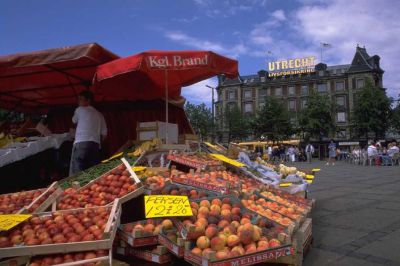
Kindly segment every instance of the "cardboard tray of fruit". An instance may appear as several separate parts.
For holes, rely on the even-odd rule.
[[[68,209],[98,206],[103,206],[111,203],[118,197],[120,204],[135,198],[144,193],[144,186],[143,184],[136,175],[127,161],[123,158],[121,158],[122,163],[113,169],[105,173],[77,190],[70,188],[64,191],[66,195],[58,199],[57,204],[57,209],[63,210],[64,209]]]
[[[158,244],[158,235],[161,229],[162,219],[149,219],[143,220],[137,222],[120,225],[118,229],[118,235],[121,240],[127,243],[132,247],[153,246]]]
[[[0,258],[4,258],[17,256],[38,255],[84,251],[103,249],[111,249],[120,220],[121,210],[119,202],[117,198],[112,205],[108,206],[50,212],[35,214],[26,221],[7,231],[0,234]]]
[[[161,191],[153,191],[148,195],[177,195],[188,196],[189,200],[194,200],[218,196],[218,193],[211,191],[200,189],[196,187],[184,185],[177,183],[171,183],[169,181]]]
[[[116,253],[120,255],[127,256],[132,256],[146,261],[153,262],[159,264],[164,264],[169,262],[172,261],[172,255],[168,253],[167,249],[163,246],[157,246],[156,248],[152,250],[142,249],[134,249],[131,247],[117,247],[115,250]]]
[[[210,167],[217,167],[222,165],[220,161],[215,160],[205,155],[197,154],[193,155],[185,154],[175,154],[172,153],[168,154],[167,159],[180,164],[196,169],[204,170]]]
[[[296,203],[298,203],[309,206],[311,208],[313,205],[313,201],[311,200],[296,196],[288,193],[279,189],[271,188],[273,187],[268,187],[266,191],[269,191],[275,194],[276,195],[280,196],[280,197]]]
[[[311,209],[309,206],[302,204],[301,203],[288,200],[277,195],[272,192],[268,191],[263,191],[261,192],[257,192],[256,194],[260,197],[264,198],[270,201],[276,202],[284,206],[292,208],[306,217],[310,213]]]
[[[29,213],[42,212],[46,210],[56,199],[62,192],[57,182],[54,182],[47,188],[19,192],[0,195],[0,214],[10,214],[15,213],[19,214],[24,213]]]
[[[18,256],[20,257],[9,258],[1,260],[0,261],[0,266],[14,266],[25,265],[29,262],[30,258],[30,256]]]
[[[240,251],[236,252],[232,255],[228,251],[211,252],[203,256],[199,254],[195,254],[190,248],[185,249],[184,255],[184,259],[188,262],[193,265],[206,266],[233,266],[231,265],[244,266],[253,265],[257,264],[262,263],[268,260],[275,260],[282,257],[293,255],[295,251],[291,245],[279,246],[281,247],[270,248],[266,250],[259,251],[252,253],[243,253],[243,255],[236,255],[241,254]]]
[[[185,247],[186,240],[181,237],[180,236],[180,232],[175,228],[173,226],[172,221],[170,225],[171,226],[165,227],[167,226],[163,226],[158,236],[158,241],[159,243],[167,248],[169,252],[170,252],[181,259],[184,255]]]
[[[112,252],[107,250],[96,250],[98,251],[79,252],[63,254],[62,253],[58,254],[45,255],[32,257],[26,266],[39,266],[43,265],[62,266],[87,265],[96,265],[100,266],[104,265],[112,265]]]

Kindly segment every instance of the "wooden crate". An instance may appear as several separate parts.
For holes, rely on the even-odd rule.
[[[3,248],[0,249],[0,259],[3,258],[21,256],[43,255],[50,254],[63,253],[95,250],[102,249],[111,249],[116,233],[118,225],[119,226],[121,211],[121,207],[117,198],[112,205],[105,208],[110,208],[110,214],[103,233],[103,239],[100,240],[76,242],[57,244],[38,245],[28,246],[15,246]],[[94,208],[75,209],[73,210],[57,211],[62,213],[66,213],[84,211],[90,209],[103,208],[105,207],[92,207]],[[43,217],[51,215],[51,212],[37,214],[38,217]]]

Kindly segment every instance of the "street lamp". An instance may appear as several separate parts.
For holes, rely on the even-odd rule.
[[[215,131],[214,133],[215,129],[215,124],[214,107],[214,90],[215,88],[211,86],[207,85],[205,86],[209,88],[210,88],[212,93],[212,141],[214,141]]]

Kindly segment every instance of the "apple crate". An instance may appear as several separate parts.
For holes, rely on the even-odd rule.
[[[296,248],[298,252],[299,253],[304,254],[307,250],[311,244],[312,240],[312,220],[311,218],[307,218],[300,227],[293,237],[295,242],[296,242],[297,247]]]
[[[264,198],[265,199],[276,202],[284,206],[289,207],[290,207],[303,214],[303,216],[307,217],[310,213],[311,211],[311,207],[305,204],[285,198],[280,195],[278,195],[268,189],[268,190],[263,191],[259,191],[258,194],[259,196]]]
[[[95,264],[99,266],[113,265],[112,262],[112,251],[110,248],[107,255],[100,256],[88,259],[77,260],[72,262],[64,262],[58,263],[53,261],[51,264],[42,264],[42,265],[63,266],[71,266],[80,265]],[[73,256],[77,253],[81,253],[83,252],[76,252],[76,253],[58,254],[53,254],[49,255],[39,256],[32,257],[28,263],[27,262],[26,266],[31,266],[35,261],[46,259],[54,260],[56,258],[63,257],[69,255]],[[41,264],[34,264],[32,265],[39,265]]]
[[[119,225],[121,213],[121,207],[117,198],[113,204],[108,206],[79,209],[57,211],[56,214],[67,215],[73,213],[86,212],[92,210],[100,210],[100,208],[105,208],[110,210],[106,224],[103,233],[102,239],[98,240],[84,241],[54,244],[30,245],[22,245],[0,248],[0,259],[4,258],[20,256],[45,255],[47,254],[64,253],[95,250],[104,249],[111,249]],[[45,217],[53,216],[54,212],[37,213],[35,216],[45,220]],[[5,237],[12,233],[13,229],[8,232],[3,232],[0,236]],[[25,222],[15,227],[15,229],[21,229]]]
[[[21,257],[7,258],[9,259],[0,260],[0,266],[17,266],[26,265],[28,261],[29,263],[30,257],[28,256],[19,256]]]
[[[311,200],[296,196],[288,193],[282,190],[273,188],[272,187],[268,187],[267,191],[269,191],[277,195],[290,201],[291,201],[305,205],[309,206],[310,208],[313,206],[313,202]]]
[[[188,196],[189,200],[205,199],[218,196],[218,193],[211,191],[200,189],[196,187],[184,185],[176,183],[172,183],[167,181],[165,186],[164,187],[161,191],[151,191],[149,195],[174,195],[176,194],[169,194],[173,191],[171,190],[177,190],[178,192],[177,196],[178,195]],[[191,195],[195,192],[196,190],[196,194]],[[180,192],[181,191],[188,191],[186,192]]]
[[[119,225],[118,232],[117,231],[120,240],[127,243],[131,246],[134,247],[153,246],[158,244],[158,235],[156,234],[151,234],[144,232],[140,230],[133,230],[132,233],[128,233],[124,231],[124,227],[128,225],[128,224]],[[139,224],[144,225],[146,222],[146,220],[136,222],[132,223],[129,223],[133,225],[133,226]],[[161,219],[153,219],[157,222],[161,222]]]
[[[156,249],[151,250],[143,249],[135,249],[131,247],[124,247],[126,248],[118,247],[115,251],[116,253],[120,255],[127,256],[132,256],[140,259],[158,264],[164,264],[172,261],[172,256],[168,251],[165,246],[160,245],[155,248]]]
[[[253,265],[265,262],[271,260],[276,260],[284,257],[293,255],[295,252],[292,246],[288,245],[272,248],[266,250],[248,254],[242,256],[232,257],[224,259],[217,259],[214,252],[211,252],[207,257],[203,257],[195,254],[191,252],[192,245],[186,245],[184,255],[184,259],[188,262],[193,265],[206,266],[230,266],[234,265],[243,266]]]
[[[82,187],[77,190],[77,194],[78,193],[83,190],[88,188],[100,179],[105,176],[110,175],[113,171],[118,170],[119,167],[124,166],[126,167],[126,171],[130,172],[130,176],[134,181],[134,183],[138,185],[137,189],[133,191],[128,193],[121,197],[119,199],[120,204],[122,204],[126,202],[143,194],[144,192],[144,185],[136,175],[132,169],[132,168],[125,158],[121,158],[122,163],[116,167],[105,173],[99,177],[89,182],[89,183]],[[70,195],[66,195],[66,196],[58,198],[57,202],[54,202],[53,206],[53,210],[57,209],[58,205],[58,203],[62,200],[64,200],[71,197]],[[106,204],[112,204],[112,201],[110,201]]]
[[[187,166],[191,168],[201,170],[205,170],[211,167],[217,167],[222,166],[221,162],[210,158],[207,156],[196,155],[182,154],[175,154],[172,153],[168,154],[167,159],[177,163],[180,164]]]
[[[187,178],[182,178],[178,176],[174,175],[171,178],[172,182],[179,184],[190,186],[205,190],[211,191],[220,194],[220,195],[229,194],[231,189],[230,184],[227,182],[226,186],[220,186],[201,182]]]
[[[40,192],[41,194],[35,198],[27,206],[20,208],[22,209],[11,211],[13,212],[6,211],[5,215],[6,214],[17,213],[15,214],[35,213],[42,212],[46,210],[50,207],[53,202],[55,202],[57,197],[62,194],[62,190],[59,186],[57,182],[53,182],[48,188],[36,189],[37,190],[24,191],[15,193],[11,193],[0,195],[0,202],[2,197],[6,197],[8,196],[12,197],[22,193]]]
[[[175,229],[166,231],[162,229],[158,236],[158,241],[159,243],[167,248],[169,252],[180,258],[184,257],[185,243],[188,242],[184,239],[180,237],[176,237],[176,242],[173,241],[169,238],[168,234],[173,234],[177,235],[178,231],[178,230],[174,228]]]

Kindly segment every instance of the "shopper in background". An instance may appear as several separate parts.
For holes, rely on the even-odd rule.
[[[315,151],[313,145],[309,143],[306,146],[305,150],[307,159],[308,164],[309,163],[311,163],[312,157],[312,155],[314,152]]]
[[[76,110],[72,119],[73,123],[78,125],[76,127],[75,139],[72,151],[70,166],[70,175],[72,175],[86,169],[99,163],[100,159],[100,154],[101,142],[107,135],[107,129],[105,120],[102,114],[95,109],[92,105],[94,97],[91,91],[86,90],[81,92],[78,97],[79,106]]]
[[[328,161],[326,165],[329,165],[330,162],[333,167],[335,164],[335,159],[337,155],[336,150],[336,145],[333,140],[332,138],[328,147]]]
[[[378,162],[376,160],[378,155],[378,151],[376,147],[375,142],[370,142],[372,143],[368,146],[367,150],[368,158],[370,159],[372,159],[376,162],[374,163]]]

